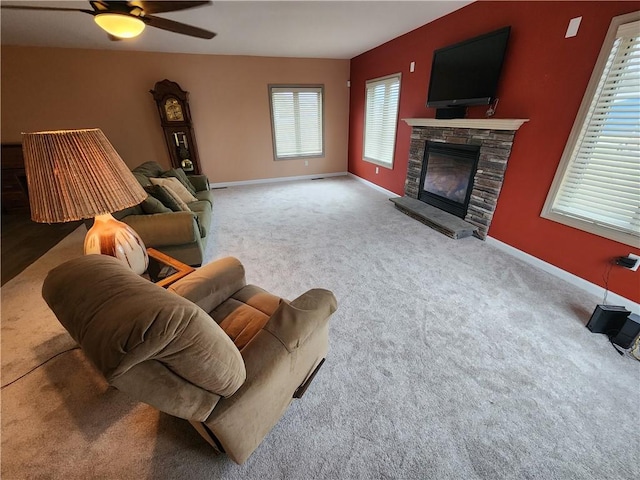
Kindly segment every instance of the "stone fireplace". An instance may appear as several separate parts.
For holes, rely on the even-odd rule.
[[[472,235],[485,240],[496,207],[516,131],[527,120],[471,119],[441,120],[433,119],[404,119],[412,128],[407,177],[405,183],[405,197],[392,199],[398,208],[413,217],[454,238]],[[466,201],[462,210],[453,211],[439,203],[453,201],[458,204],[464,194]],[[440,225],[447,220],[459,230],[452,230],[446,225]],[[425,184],[430,172],[432,179]],[[424,208],[422,201],[429,204]],[[456,151],[463,153],[456,157]]]

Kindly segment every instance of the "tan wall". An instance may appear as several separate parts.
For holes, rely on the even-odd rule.
[[[203,171],[214,183],[347,171],[349,60],[304,59],[128,52],[3,46],[1,53],[1,139],[3,143],[20,142],[21,132],[44,130],[98,127],[103,130],[127,164],[132,167],[150,159],[170,166],[155,103],[149,91],[157,82],[166,78],[176,82],[190,94],[190,104]],[[303,159],[274,161],[267,85],[271,83],[284,84],[325,84],[325,158],[310,158],[307,167]]]

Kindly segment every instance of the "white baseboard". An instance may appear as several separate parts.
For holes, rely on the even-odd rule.
[[[211,188],[221,188],[225,187],[249,185],[294,181],[307,180],[330,177],[346,176],[348,172],[336,172],[332,173],[321,173],[309,175],[285,177],[268,178],[252,180],[228,182],[209,183]]]
[[[375,189],[391,197],[399,197],[401,196],[391,191],[377,185],[354,174],[349,172],[347,175],[369,186],[370,187]]]
[[[559,278],[567,282],[601,298],[604,298],[605,289],[599,286],[537,258],[505,243],[488,236],[486,239],[487,243],[503,251]],[[613,292],[609,291],[607,295],[607,303],[624,306],[636,314],[640,314],[640,304],[639,304]]]

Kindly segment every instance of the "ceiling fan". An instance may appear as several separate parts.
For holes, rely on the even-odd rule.
[[[136,37],[143,31],[146,25],[175,33],[206,39],[210,39],[217,35],[214,32],[153,15],[152,14],[178,11],[212,4],[212,1],[121,1],[95,0],[89,1],[92,10],[87,9],[56,7],[8,5],[1,5],[1,9],[53,11],[82,12],[93,16],[96,23],[106,31],[111,40],[117,40]]]

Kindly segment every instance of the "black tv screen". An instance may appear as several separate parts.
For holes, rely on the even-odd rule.
[[[430,82],[427,101],[427,107],[441,108],[474,105],[484,105],[489,104],[494,100],[508,40],[510,32],[510,26],[434,51]]]

